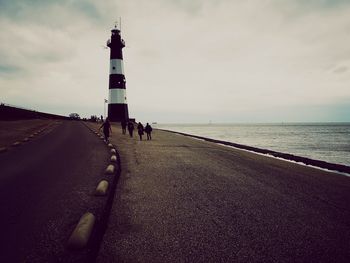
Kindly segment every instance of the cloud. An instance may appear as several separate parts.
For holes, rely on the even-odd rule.
[[[344,73],[348,71],[348,67],[346,66],[340,66],[333,71],[335,73],[341,74]]]
[[[6,65],[3,64],[2,66],[0,63],[0,74],[6,75],[7,74],[17,74],[21,71],[20,70],[18,67]]]
[[[171,0],[131,1],[65,1],[52,1],[0,1],[0,18],[1,42],[0,54],[1,68],[0,91],[5,102],[26,106],[32,106],[44,110],[49,107],[59,113],[79,112],[86,116],[103,113],[103,99],[107,96],[108,86],[109,51],[102,48],[110,33],[110,27],[122,15],[122,32],[127,46],[124,50],[124,57],[130,115],[144,119],[175,121],[186,115],[188,121],[202,121],[209,117],[213,120],[237,121],[242,119],[255,120],[254,114],[272,119],[271,111],[275,111],[295,121],[296,117],[289,114],[292,109],[307,106],[325,109],[350,97],[348,86],[350,75],[348,69],[350,65],[349,17],[350,5],[347,1],[288,1],[266,0],[232,1],[225,0],[215,1],[177,1]],[[314,113],[315,118],[320,118],[319,114]],[[299,119],[304,119],[300,111]]]

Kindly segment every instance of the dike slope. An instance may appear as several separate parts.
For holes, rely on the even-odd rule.
[[[116,145],[121,157],[121,173],[109,221],[97,262],[285,262],[346,262],[350,257],[349,247],[350,241],[350,178],[345,176],[241,150],[164,131],[154,130],[152,141],[139,141],[137,134],[132,138],[127,135],[122,135],[119,125],[114,125],[111,141]]]

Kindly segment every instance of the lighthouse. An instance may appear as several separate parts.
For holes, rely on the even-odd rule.
[[[124,74],[124,70],[122,50],[125,46],[125,42],[121,37],[121,33],[119,29],[115,26],[111,31],[111,39],[107,40],[107,45],[110,49],[110,60],[109,83],[109,89],[108,112],[108,116],[110,121],[117,122],[126,121],[129,119],[127,102],[126,91],[126,82]]]

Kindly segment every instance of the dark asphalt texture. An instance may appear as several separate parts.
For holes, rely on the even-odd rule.
[[[43,134],[39,135],[31,141],[0,155],[0,207],[1,211],[0,222],[1,231],[0,238],[0,262],[87,262],[89,249],[79,252],[72,252],[66,249],[66,242],[81,216],[86,212],[91,212],[97,215],[97,221],[106,200],[105,197],[95,197],[93,193],[99,181],[105,178],[104,171],[109,161],[109,150],[103,142],[80,122],[70,121],[65,121]]]
[[[328,172],[199,140],[162,131],[154,131],[152,141],[139,141],[137,137],[131,138],[127,135],[121,135],[119,126],[113,128],[112,142],[116,145],[121,156],[122,170],[110,219],[110,223],[104,238],[97,261],[101,263],[112,262],[350,262],[350,178],[343,175]]]

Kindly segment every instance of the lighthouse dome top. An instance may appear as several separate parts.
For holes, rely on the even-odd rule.
[[[111,30],[112,34],[120,34],[120,30],[118,28],[114,28]]]

